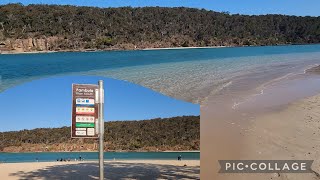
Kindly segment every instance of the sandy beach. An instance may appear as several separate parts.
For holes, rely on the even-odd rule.
[[[227,46],[209,46],[199,47],[195,47],[191,46],[193,47],[177,47],[159,48],[143,48],[125,49],[116,48],[112,49],[113,48],[107,49],[92,49],[94,50],[88,49],[70,50],[64,50],[56,51],[52,50],[34,51],[24,51],[20,49],[16,50],[8,51],[0,51],[0,54],[5,54],[3,55],[12,54],[33,54],[44,53],[48,53],[67,52],[96,52],[111,51],[115,51],[138,50],[166,50],[191,49],[197,49],[216,48],[220,48],[229,47]]]
[[[245,180],[250,179],[286,179],[294,180],[305,179],[309,180],[320,179],[320,100],[320,95],[307,98],[291,103],[287,107],[283,107],[268,113],[254,117],[247,114],[239,115],[245,117],[237,119],[247,119],[247,122],[235,122],[230,120],[235,117],[225,116],[231,118],[225,123],[221,123],[207,122],[213,114],[206,109],[201,114],[202,126],[209,123],[211,126],[216,125],[216,133],[210,133],[204,128],[201,129],[201,143],[211,144],[206,146],[201,151],[201,157],[206,157],[201,159],[202,166],[201,173],[201,179],[207,179],[214,176],[217,179],[241,179]],[[282,160],[315,160],[312,167],[313,173],[303,174],[217,174],[219,167],[217,160],[223,160],[223,159]],[[214,137],[215,134],[220,134],[219,138]],[[212,171],[209,167],[213,167],[217,171]],[[214,144],[219,144],[219,146],[214,146]],[[225,128],[229,128],[227,132]]]
[[[200,173],[200,160],[184,160],[180,161],[172,160],[126,160],[124,161],[105,161],[105,178],[108,179],[147,179],[199,179]],[[83,162],[45,162],[23,163],[12,163],[0,164],[0,179],[4,179],[8,180],[15,179],[99,179],[98,163],[95,161],[87,161]]]
[[[59,51],[24,51],[18,50],[14,50],[12,51],[0,51],[0,54],[8,55],[9,53],[9,55],[12,54],[32,54],[47,53],[55,53]]]
[[[219,48],[230,47],[228,46],[205,46],[201,47],[197,46],[199,47],[195,46],[191,46],[193,47],[176,47],[160,48],[146,48],[141,50],[168,50],[183,49],[198,49],[213,48]]]
[[[292,180],[307,179],[320,179],[319,172],[320,174],[320,99],[320,95],[312,97],[293,103],[283,110],[260,117],[254,120],[253,124],[246,130],[244,136],[245,136],[244,149],[242,152],[242,157],[246,159],[269,159],[274,160],[278,159],[301,160],[314,160],[312,168],[313,173],[307,174],[278,174],[276,179],[288,179]],[[245,176],[241,179],[247,179]],[[269,177],[265,174],[265,178]]]

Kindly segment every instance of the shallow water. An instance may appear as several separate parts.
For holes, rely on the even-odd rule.
[[[131,51],[91,52],[81,53],[77,52],[37,54],[0,55],[0,74],[2,78],[0,86],[0,91],[3,91],[13,86],[36,79],[56,75],[88,75],[109,77],[126,80],[148,87],[170,96],[195,103],[205,103],[209,97],[221,97],[226,94],[232,100],[232,104],[243,100],[242,98],[247,96],[249,91],[251,94],[258,87],[268,82],[291,73],[295,73],[303,71],[307,67],[316,64],[320,62],[320,45],[304,45],[302,46],[276,46],[254,47],[220,48],[196,49],[163,50]]]
[[[10,163],[23,162],[36,162],[37,160],[40,162],[46,162],[57,161],[57,159],[69,159],[73,161],[77,158],[78,160],[80,155],[83,160],[98,160],[98,152],[40,152],[38,153],[0,153],[0,162]],[[176,160],[179,155],[181,155],[183,159],[188,160],[200,160],[200,152],[104,152],[104,159],[107,160],[163,160]]]

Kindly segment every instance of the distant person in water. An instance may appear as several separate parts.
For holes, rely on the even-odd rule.
[[[80,154],[79,159],[79,161],[82,161],[82,158]]]
[[[181,161],[182,160],[182,156],[180,154],[178,157],[178,161]]]

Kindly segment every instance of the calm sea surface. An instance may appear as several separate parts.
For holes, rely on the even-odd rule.
[[[73,161],[81,156],[85,160],[98,160],[98,152],[40,152],[38,153],[0,153],[0,162],[10,163],[19,162],[36,162],[37,160],[41,162],[48,162],[57,161],[57,159],[69,159]],[[200,152],[107,152],[103,154],[105,160],[114,160],[112,159],[119,160],[176,160],[179,155],[181,155],[183,159],[188,160],[200,160]]]
[[[245,92],[256,88],[275,79],[278,79],[290,73],[301,73],[303,70],[320,62],[320,45],[301,45],[299,46],[276,46],[254,47],[219,48],[160,50],[120,51],[98,52],[73,52],[38,54],[30,54],[0,55],[0,75],[1,77],[0,92],[16,85],[36,79],[58,75],[89,75],[115,78],[125,80],[145,86],[170,96],[195,103],[200,103],[205,101],[210,96],[220,95],[225,92],[229,94],[240,92]]]

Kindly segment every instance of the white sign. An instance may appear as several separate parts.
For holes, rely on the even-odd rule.
[[[79,105],[92,105],[92,107],[95,103],[95,101],[96,100],[92,99],[78,98],[76,100],[76,104]]]
[[[86,136],[86,131],[77,131],[74,133],[78,136]]]
[[[94,114],[95,110],[94,108],[84,107],[76,107],[76,114]]]
[[[94,136],[95,134],[95,129],[93,128],[87,128],[87,135],[90,136]]]
[[[94,123],[95,121],[95,117],[93,116],[76,116],[76,122],[90,123]]]

